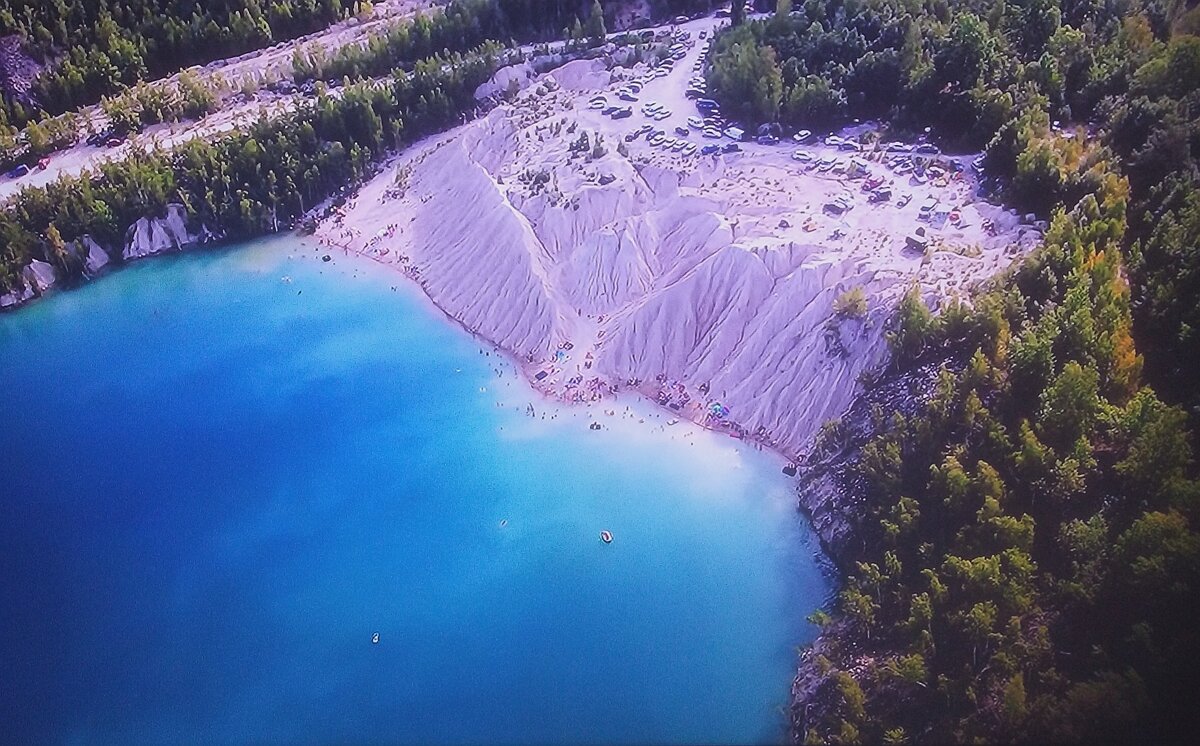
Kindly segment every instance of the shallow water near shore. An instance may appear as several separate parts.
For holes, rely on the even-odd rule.
[[[803,618],[826,600],[832,586],[776,457],[670,418],[639,399],[616,399],[590,409],[542,402],[500,357],[442,317],[400,277],[360,259],[321,263],[311,244],[289,236],[238,248],[145,261],[0,318],[0,609],[0,723],[16,742],[718,742],[781,741],[796,648],[816,633]]]

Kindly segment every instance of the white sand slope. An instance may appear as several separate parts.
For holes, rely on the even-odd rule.
[[[909,206],[872,205],[858,192],[854,209],[838,220],[821,213],[826,199],[858,188],[857,183],[800,171],[787,148],[750,145],[740,154],[688,157],[654,148],[641,137],[618,151],[622,136],[645,121],[639,115],[616,123],[585,107],[591,94],[616,86],[601,62],[574,62],[538,80],[513,102],[468,125],[415,146],[362,190],[345,211],[318,228],[324,241],[367,254],[412,276],[448,315],[515,356],[539,387],[566,400],[591,401],[617,388],[635,387],[689,419],[763,441],[790,455],[802,451],[821,424],[848,409],[859,375],[886,358],[883,325],[902,292],[915,281],[934,302],[1000,270],[1036,242],[1039,236],[1000,208],[968,200],[970,184],[895,186],[896,197],[911,192]],[[927,256],[903,248],[921,201],[934,194],[962,214],[958,227],[930,231],[940,249]],[[834,300],[852,287],[864,290],[870,307],[864,319],[834,318]],[[594,147],[599,132],[605,152],[570,149],[583,130]],[[643,102],[682,71],[648,85]],[[655,124],[668,132],[694,110]],[[728,415],[712,416],[714,403],[727,407]],[[980,227],[986,217],[996,223],[991,234]]]

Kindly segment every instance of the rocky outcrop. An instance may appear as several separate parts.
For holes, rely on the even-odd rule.
[[[78,242],[82,252],[84,252],[84,263],[85,273],[89,276],[93,276],[100,272],[110,261],[110,257],[106,251],[101,247],[88,235],[84,235]]]
[[[127,260],[178,250],[193,244],[202,243],[207,240],[206,231],[193,234],[188,230],[185,209],[182,204],[172,203],[167,205],[165,215],[160,218],[151,218],[145,217],[138,220],[128,229],[122,257]]]
[[[39,296],[47,290],[54,286],[57,280],[53,266],[46,262],[35,259],[21,271],[21,281],[24,286],[0,295],[0,308],[10,308],[18,306],[30,300]]]
[[[55,270],[50,263],[34,259],[22,272],[23,280],[38,294],[43,293],[55,284],[56,280]]]
[[[192,246],[211,242],[220,238],[202,225],[196,233],[188,229],[184,205],[173,203],[167,205],[164,217],[139,219],[127,230],[125,244],[119,258],[127,261],[172,251],[178,251]],[[57,282],[55,270],[49,263],[35,259],[21,271],[23,286],[0,295],[0,309],[14,308],[38,297]],[[84,277],[94,277],[113,261],[113,257],[89,235],[84,235],[67,246],[82,265]]]
[[[33,290],[27,286],[19,288],[0,294],[0,309],[6,309],[18,306],[37,296]]]

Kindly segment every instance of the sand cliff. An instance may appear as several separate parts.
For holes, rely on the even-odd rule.
[[[748,147],[746,153],[687,157],[654,149],[642,138],[627,144],[621,136],[638,126],[637,119],[616,123],[585,107],[589,94],[608,89],[624,71],[609,72],[601,61],[578,61],[554,71],[484,118],[417,145],[363,189],[351,204],[317,229],[324,241],[369,255],[410,274],[448,315],[518,358],[538,387],[567,400],[593,400],[616,388],[637,388],[687,418],[761,440],[789,455],[804,451],[819,426],[849,408],[859,375],[886,357],[883,325],[899,296],[915,281],[933,302],[995,272],[1036,242],[1038,236],[998,207],[969,200],[967,183],[944,189],[962,211],[964,230],[947,231],[941,250],[924,255],[903,249],[917,210],[864,204],[837,220],[820,209],[827,200],[855,185],[802,172],[783,149]],[[834,299],[857,287],[867,299],[865,315],[835,315]],[[914,204],[936,187],[914,188]],[[985,233],[979,226],[986,220],[996,227]]]

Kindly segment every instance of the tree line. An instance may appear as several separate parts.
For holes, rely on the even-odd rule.
[[[143,80],[152,80],[186,67],[245,52],[315,31],[343,18],[355,7],[340,0],[296,0],[288,3],[269,0],[217,0],[205,3],[187,0],[0,0],[0,34],[16,33],[24,37],[26,49],[49,64],[34,86],[36,102],[23,102],[7,97],[0,111],[0,124],[20,125],[40,112],[57,114],[89,104]]]
[[[778,117],[794,125],[835,126],[854,116],[880,116],[896,131],[918,131],[927,123],[948,147],[985,147],[987,175],[1001,178],[1010,201],[1052,218],[1044,246],[985,291],[932,314],[914,288],[904,299],[888,332],[894,356],[886,378],[941,363],[928,397],[914,412],[874,411],[866,440],[855,446],[848,431],[832,422],[812,458],[860,446],[851,469],[868,509],[860,547],[843,558],[849,577],[830,616],[822,613],[821,682],[794,723],[807,743],[986,741],[1184,741],[1198,725],[1192,701],[1200,639],[1192,619],[1200,584],[1200,492],[1193,455],[1200,388],[1191,360],[1200,359],[1195,333],[1200,285],[1200,38],[1200,15],[1182,3],[1097,4],[1054,0],[1007,0],[999,3],[866,1],[806,3],[767,20],[740,24],[719,37],[708,80],[729,109],[755,121]]]
[[[167,203],[182,203],[194,228],[204,227],[231,240],[250,237],[284,228],[335,192],[368,176],[382,153],[457,122],[476,105],[473,91],[494,73],[500,48],[492,42],[464,54],[434,55],[380,83],[365,81],[344,87],[336,97],[321,88],[294,113],[275,119],[261,119],[245,131],[214,138],[195,138],[170,150],[136,150],[123,161],[103,163],[96,171],[62,177],[47,186],[22,190],[0,214],[0,288],[11,289],[21,286],[20,270],[34,257],[49,261],[66,281],[82,276],[85,253],[77,243],[85,234],[115,254],[123,247],[127,228],[139,218],[164,214]]]

